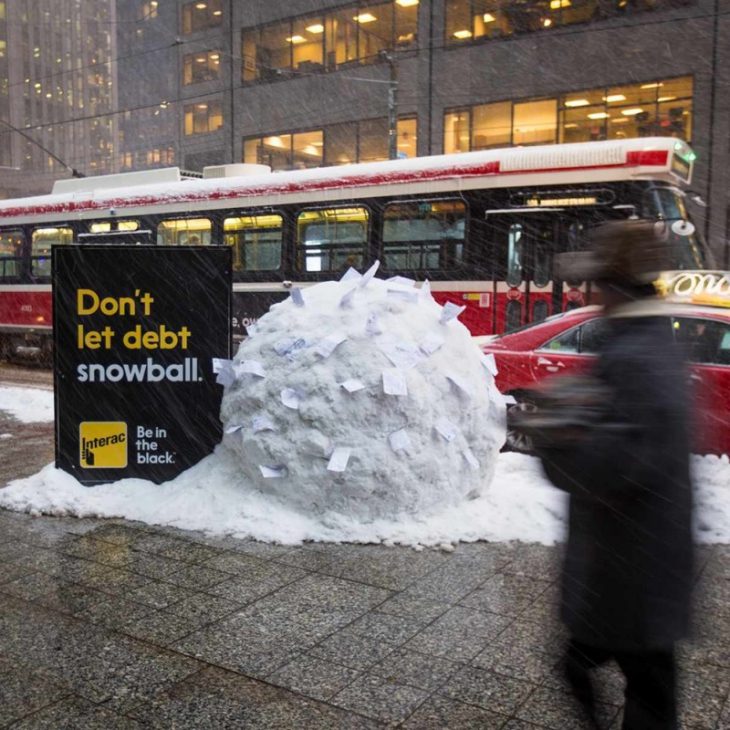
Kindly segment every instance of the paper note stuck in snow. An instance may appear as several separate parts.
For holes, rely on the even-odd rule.
[[[383,383],[383,387],[385,394],[399,396],[408,396],[407,383],[404,372],[396,368],[384,370],[382,374]]]
[[[237,424],[229,426],[225,429],[225,434],[231,434],[236,432],[244,428],[245,427],[241,424]]]
[[[286,388],[281,391],[281,400],[282,404],[289,408],[297,410],[299,408],[301,400],[300,395],[295,389],[290,388]]]
[[[491,353],[487,354],[482,354],[481,359],[482,364],[485,368],[491,375],[496,377],[499,371],[496,362],[494,355]]]
[[[411,287],[415,286],[415,280],[401,276],[397,275],[387,279],[386,282],[390,284],[394,284],[403,286],[407,287]]]
[[[212,358],[212,365],[213,371],[216,375],[216,383],[224,386],[225,387],[232,385],[235,380],[235,373],[233,369],[232,361],[226,359]]]
[[[340,384],[347,392],[352,393],[360,390],[364,388],[365,386],[363,382],[357,379],[348,379]]]
[[[244,360],[234,365],[234,371],[237,376],[240,376],[246,374],[251,374],[264,379],[266,376],[262,363],[256,360]]]
[[[317,354],[323,358],[329,357],[336,348],[348,338],[345,334],[335,332],[327,336],[318,342],[314,350],[316,354]]]
[[[368,316],[365,329],[367,336],[375,336],[383,333],[383,331],[380,325],[378,317],[376,313],[371,312]]]
[[[420,350],[427,355],[431,355],[432,354],[442,347],[445,341],[444,338],[433,332],[426,335],[426,336],[421,342],[419,346]]]
[[[330,458],[327,466],[327,470],[335,472],[345,472],[351,453],[351,449],[348,447],[336,447],[333,452]]]
[[[389,288],[387,292],[388,297],[414,303],[418,302],[419,294],[417,290],[391,289]]]
[[[425,299],[432,298],[430,281],[426,279],[421,286],[420,291],[420,296]]]
[[[350,266],[345,273],[340,279],[341,282],[345,282],[359,280],[363,277],[357,270]]]
[[[353,302],[356,289],[359,287],[354,286],[340,299],[339,306],[343,308],[350,308],[353,306]]]
[[[423,358],[421,351],[414,345],[404,342],[395,342],[391,340],[379,343],[379,348],[388,358],[395,367],[404,370],[410,369],[419,363]]]
[[[480,463],[469,448],[465,448],[462,452],[462,454],[472,470],[478,470],[480,467]]]
[[[457,436],[459,431],[457,426],[445,418],[440,418],[435,424],[435,428],[440,435],[448,442],[453,441]]]
[[[281,478],[287,475],[287,470],[285,466],[273,466],[259,465],[260,472],[264,478]]]
[[[380,261],[376,260],[373,264],[362,276],[359,282],[359,287],[364,287],[372,280],[380,265]]]
[[[470,389],[468,383],[462,378],[454,373],[448,373],[446,376],[449,381],[456,387],[460,394],[471,397]]]
[[[401,429],[392,433],[388,437],[389,445],[394,452],[411,449],[411,441],[405,429]]]
[[[264,414],[262,414],[254,417],[252,421],[252,429],[255,434],[262,431],[275,431],[276,429],[274,424],[270,417]]]
[[[302,308],[305,304],[302,291],[300,288],[292,288],[290,295],[292,300],[295,305]]]
[[[448,302],[443,306],[439,322],[445,324],[457,317],[466,309],[466,306],[459,306],[451,302]]]

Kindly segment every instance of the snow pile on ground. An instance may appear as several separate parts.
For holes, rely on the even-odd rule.
[[[24,423],[43,422],[52,421],[54,417],[54,401],[52,392],[41,389],[14,387],[8,387],[2,386],[0,390],[0,410],[8,413],[18,420]]]
[[[399,277],[386,281],[373,277],[375,266],[364,277],[351,269],[342,281],[322,283],[294,294],[258,321],[253,336],[243,342],[232,364],[222,365],[221,378],[228,383],[220,411],[225,433],[222,447],[234,453],[247,489],[275,496],[307,517],[335,513],[363,522],[404,513],[418,514],[455,505],[483,494],[491,482],[499,449],[504,441],[504,399],[496,389],[488,361],[456,317],[460,308],[450,303],[443,308],[433,300],[427,284],[418,290],[413,282]]]
[[[128,479],[91,488],[83,487],[73,477],[50,464],[37,474],[0,489],[0,507],[37,514],[70,515],[81,517],[116,517],[214,534],[289,544],[307,541],[380,543],[419,546],[438,546],[478,540],[535,542],[549,545],[566,539],[567,495],[552,487],[544,477],[538,458],[509,453],[499,455],[493,482],[484,495],[427,515],[397,514],[365,523],[351,516],[332,513],[320,518],[299,512],[277,498],[241,488],[240,469],[231,451],[219,447],[217,451],[172,481],[159,485],[144,480]],[[699,543],[730,543],[730,463],[727,457],[693,457],[696,487],[695,536]]]

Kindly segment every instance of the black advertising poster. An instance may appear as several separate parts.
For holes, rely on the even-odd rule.
[[[231,252],[229,247],[188,247],[112,245],[53,246],[53,294],[55,393],[56,465],[87,485],[134,477],[159,483],[173,478],[213,451],[221,439],[220,407],[222,387],[216,384],[211,361],[213,357],[230,358],[231,296]]]

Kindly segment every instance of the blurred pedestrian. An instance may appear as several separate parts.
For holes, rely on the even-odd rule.
[[[687,383],[682,357],[673,339],[670,323],[651,283],[668,258],[662,223],[626,219],[597,227],[590,250],[573,256],[560,278],[594,280],[602,293],[608,332],[591,376],[601,397],[601,409],[591,403],[591,421],[562,431],[568,438],[550,437],[536,443],[549,480],[570,494],[569,534],[562,576],[561,616],[570,633],[565,660],[566,675],[575,694],[595,724],[597,715],[590,671],[613,658],[626,677],[623,730],[677,730],[675,642],[688,634],[692,567],[691,506],[687,424]],[[573,413],[579,412],[587,394],[578,392]]]

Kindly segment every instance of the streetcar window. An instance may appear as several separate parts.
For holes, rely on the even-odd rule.
[[[0,279],[8,279],[20,276],[21,272],[21,261],[23,241],[24,240],[22,231],[18,230],[5,230],[0,232]]]
[[[671,266],[676,269],[695,269],[706,268],[709,263],[709,259],[700,240],[695,232],[685,235],[677,232],[676,228],[671,227],[673,223],[690,220],[683,196],[671,188],[659,188],[653,189],[652,198],[655,206],[654,215],[659,218],[666,220],[670,226],[669,237],[673,259]]]
[[[387,269],[452,269],[463,261],[466,230],[466,204],[460,200],[442,200],[438,201],[419,201],[389,204],[385,207],[383,229],[383,252],[384,264]]]
[[[224,219],[224,244],[231,246],[233,251],[233,271],[254,271],[277,270],[281,265],[283,216],[275,214],[262,214],[264,215],[243,216]]]
[[[314,272],[337,271],[362,266],[368,237],[369,211],[363,207],[350,207],[302,211],[297,218],[297,231],[298,267],[300,271]]]
[[[157,228],[157,245],[207,245],[211,243],[211,233],[212,225],[210,220],[206,218],[195,218],[191,219],[176,219],[161,222]]]
[[[31,271],[34,276],[43,277],[50,276],[51,272],[51,245],[71,244],[73,240],[73,232],[71,228],[55,227],[35,228],[32,234],[31,261]]]
[[[514,224],[509,227],[508,242],[507,283],[511,286],[517,286],[523,281],[523,226],[520,224]]]
[[[94,233],[106,233],[114,230],[121,231],[135,231],[139,229],[139,221],[133,220],[119,220],[117,221],[100,221],[94,222],[89,225],[89,232]]]

